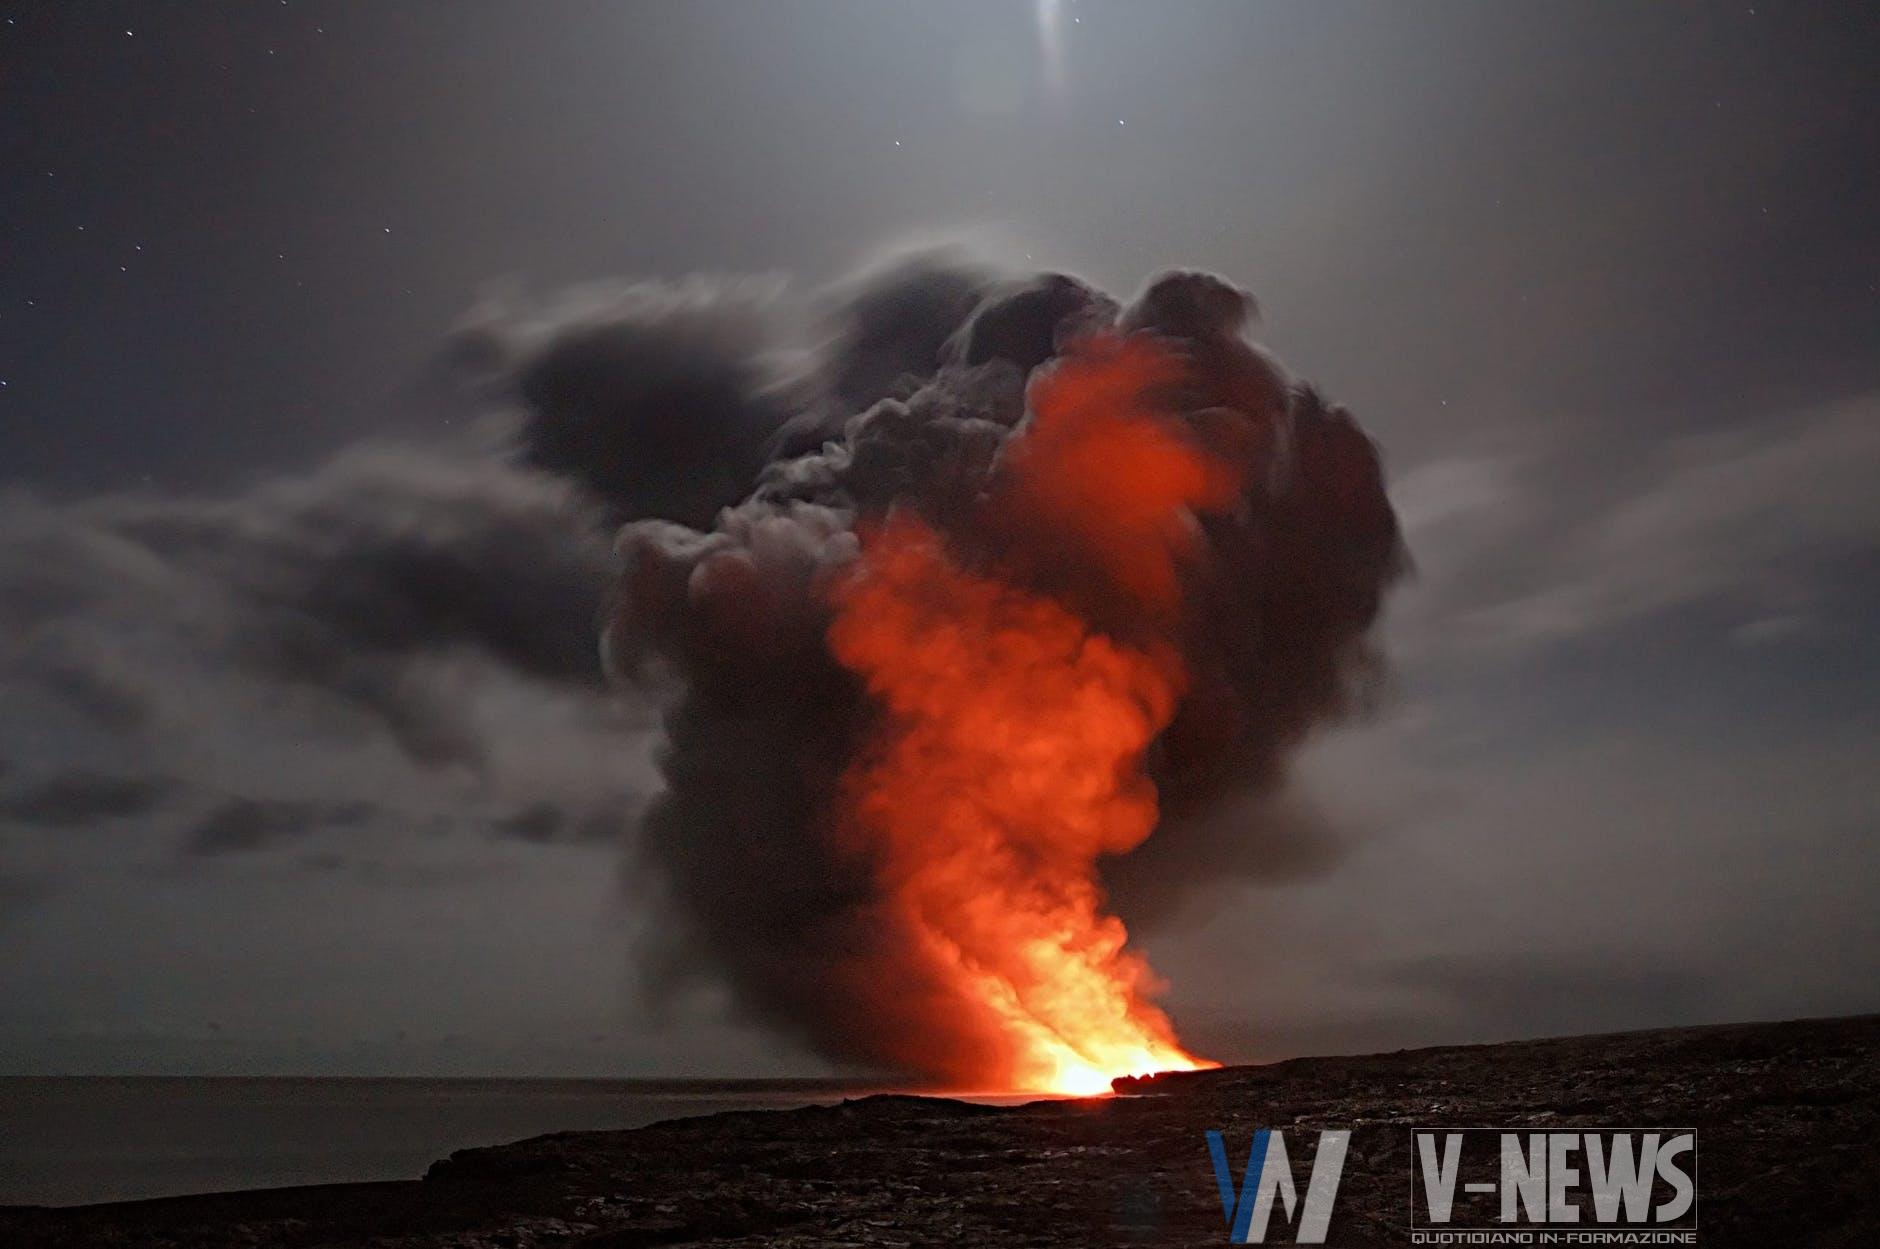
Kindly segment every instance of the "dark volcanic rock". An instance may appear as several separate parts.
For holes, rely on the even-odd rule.
[[[1322,1127],[1354,1129],[1328,1243],[1350,1246],[1409,1244],[1410,1126],[1686,1127],[1698,1130],[1700,1246],[1865,1246],[1880,1244],[1880,1016],[1851,1019],[1677,1030],[1306,1060],[1124,1082],[1127,1097],[994,1108],[933,1098],[874,1097],[808,1110],[722,1114],[619,1132],[566,1133],[452,1155],[417,1182],[277,1190],[60,1210],[0,1210],[0,1245],[75,1249],[79,1246],[297,1247],[334,1246],[618,1249],[693,1244],[793,1247],[1221,1245],[1226,1231],[1202,1132],[1213,1127],[1244,1143],[1259,1126],[1301,1130],[1300,1148]]]

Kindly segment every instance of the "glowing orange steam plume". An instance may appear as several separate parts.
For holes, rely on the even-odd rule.
[[[1180,377],[1179,362],[1149,341],[1105,339],[1067,358],[1031,387],[1032,423],[1009,447],[986,508],[1017,534],[999,567],[963,567],[936,529],[900,514],[864,535],[861,558],[837,587],[829,642],[836,659],[862,677],[884,714],[878,734],[845,775],[840,829],[847,848],[871,864],[888,918],[939,983],[998,1040],[980,1077],[988,1086],[1073,1093],[1103,1092],[1116,1076],[1211,1065],[1183,1050],[1166,1015],[1148,1000],[1159,986],[1117,917],[1105,913],[1095,870],[1099,855],[1128,853],[1157,825],[1157,793],[1142,768],[1145,752],[1172,715],[1186,678],[1176,647],[1162,638],[1180,609],[1181,561],[1196,537],[1193,511],[1227,506],[1237,494],[1238,473],[1194,443],[1151,396]],[[1145,623],[1128,638],[1098,631],[1068,600],[1033,588],[1055,555],[1096,571],[1106,613]]]

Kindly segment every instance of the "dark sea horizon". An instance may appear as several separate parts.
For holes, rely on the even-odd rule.
[[[73,1205],[242,1189],[420,1178],[431,1163],[459,1149],[499,1144],[552,1132],[635,1128],[663,1120],[735,1110],[784,1109],[899,1089],[879,1081],[811,1079],[684,1079],[93,1076],[89,1077],[0,1077],[0,1205]]]

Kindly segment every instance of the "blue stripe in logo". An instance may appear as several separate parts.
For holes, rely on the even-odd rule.
[[[1236,1194],[1226,1152],[1224,1138],[1219,1131],[1209,1130],[1205,1134],[1229,1231],[1230,1243],[1246,1243],[1266,1153],[1269,1131],[1261,1128],[1254,1136],[1240,1191]]]

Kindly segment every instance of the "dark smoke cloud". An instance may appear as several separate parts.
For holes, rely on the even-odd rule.
[[[904,399],[918,392],[948,358],[951,341],[1002,275],[956,248],[938,248],[890,258],[825,295],[819,338],[794,387],[798,406],[771,446],[771,463],[785,463],[840,438],[849,419],[889,397]]]
[[[717,510],[744,497],[790,409],[775,328],[778,287],[773,283],[698,280],[681,284],[649,283],[579,292],[541,308],[493,301],[459,331],[451,352],[459,368],[517,406],[522,416],[516,444],[523,463],[578,483],[609,507],[616,521],[656,515],[692,525],[708,525]]]
[[[1221,779],[1221,789],[1175,804],[1176,789],[1164,788],[1164,830],[1127,856],[1105,864],[1105,879],[1118,910],[1135,933],[1145,932],[1192,915],[1198,918],[1236,896],[1236,887],[1251,883],[1275,885],[1316,877],[1338,864],[1357,831],[1334,820],[1297,787],[1285,784],[1269,769]]]
[[[829,393],[838,406],[855,413],[909,384],[931,376],[942,361],[947,344],[1003,275],[958,247],[941,247],[893,257],[831,292],[821,367]]]
[[[871,882],[828,845],[833,794],[874,714],[825,646],[829,609],[818,587],[858,552],[857,523],[910,508],[970,551],[1012,539],[970,521],[1009,440],[1023,433],[1027,379],[1098,329],[1157,336],[1178,350],[1189,368],[1177,405],[1203,440],[1235,447],[1251,470],[1239,507],[1205,522],[1205,557],[1187,589],[1192,609],[1177,641],[1193,683],[1152,762],[1165,805],[1164,825],[1142,850],[1107,866],[1122,916],[1160,917],[1201,884],[1225,875],[1281,877],[1319,869],[1337,853],[1320,820],[1280,797],[1284,759],[1314,726],[1358,708],[1378,668],[1365,638],[1404,556],[1373,446],[1356,423],[1243,337],[1256,308],[1248,294],[1210,274],[1162,274],[1128,307],[1065,275],[980,280],[927,260],[887,269],[857,294],[851,317],[883,329],[839,335],[823,392],[787,426],[753,493],[704,530],[656,518],[627,526],[619,541],[626,568],[606,640],[615,669],[629,678],[676,670],[685,690],[666,715],[665,792],[649,811],[637,851],[676,909],[666,961],[674,979],[709,968],[727,976],[746,1009],[839,1060],[907,1068],[909,1030],[946,1030],[947,1011],[925,986],[858,974],[887,938],[871,915]],[[1103,608],[1099,580],[1066,548],[1057,567],[1037,570],[1039,589]],[[844,414],[843,398],[874,400]],[[881,361],[860,362],[877,343]]]

